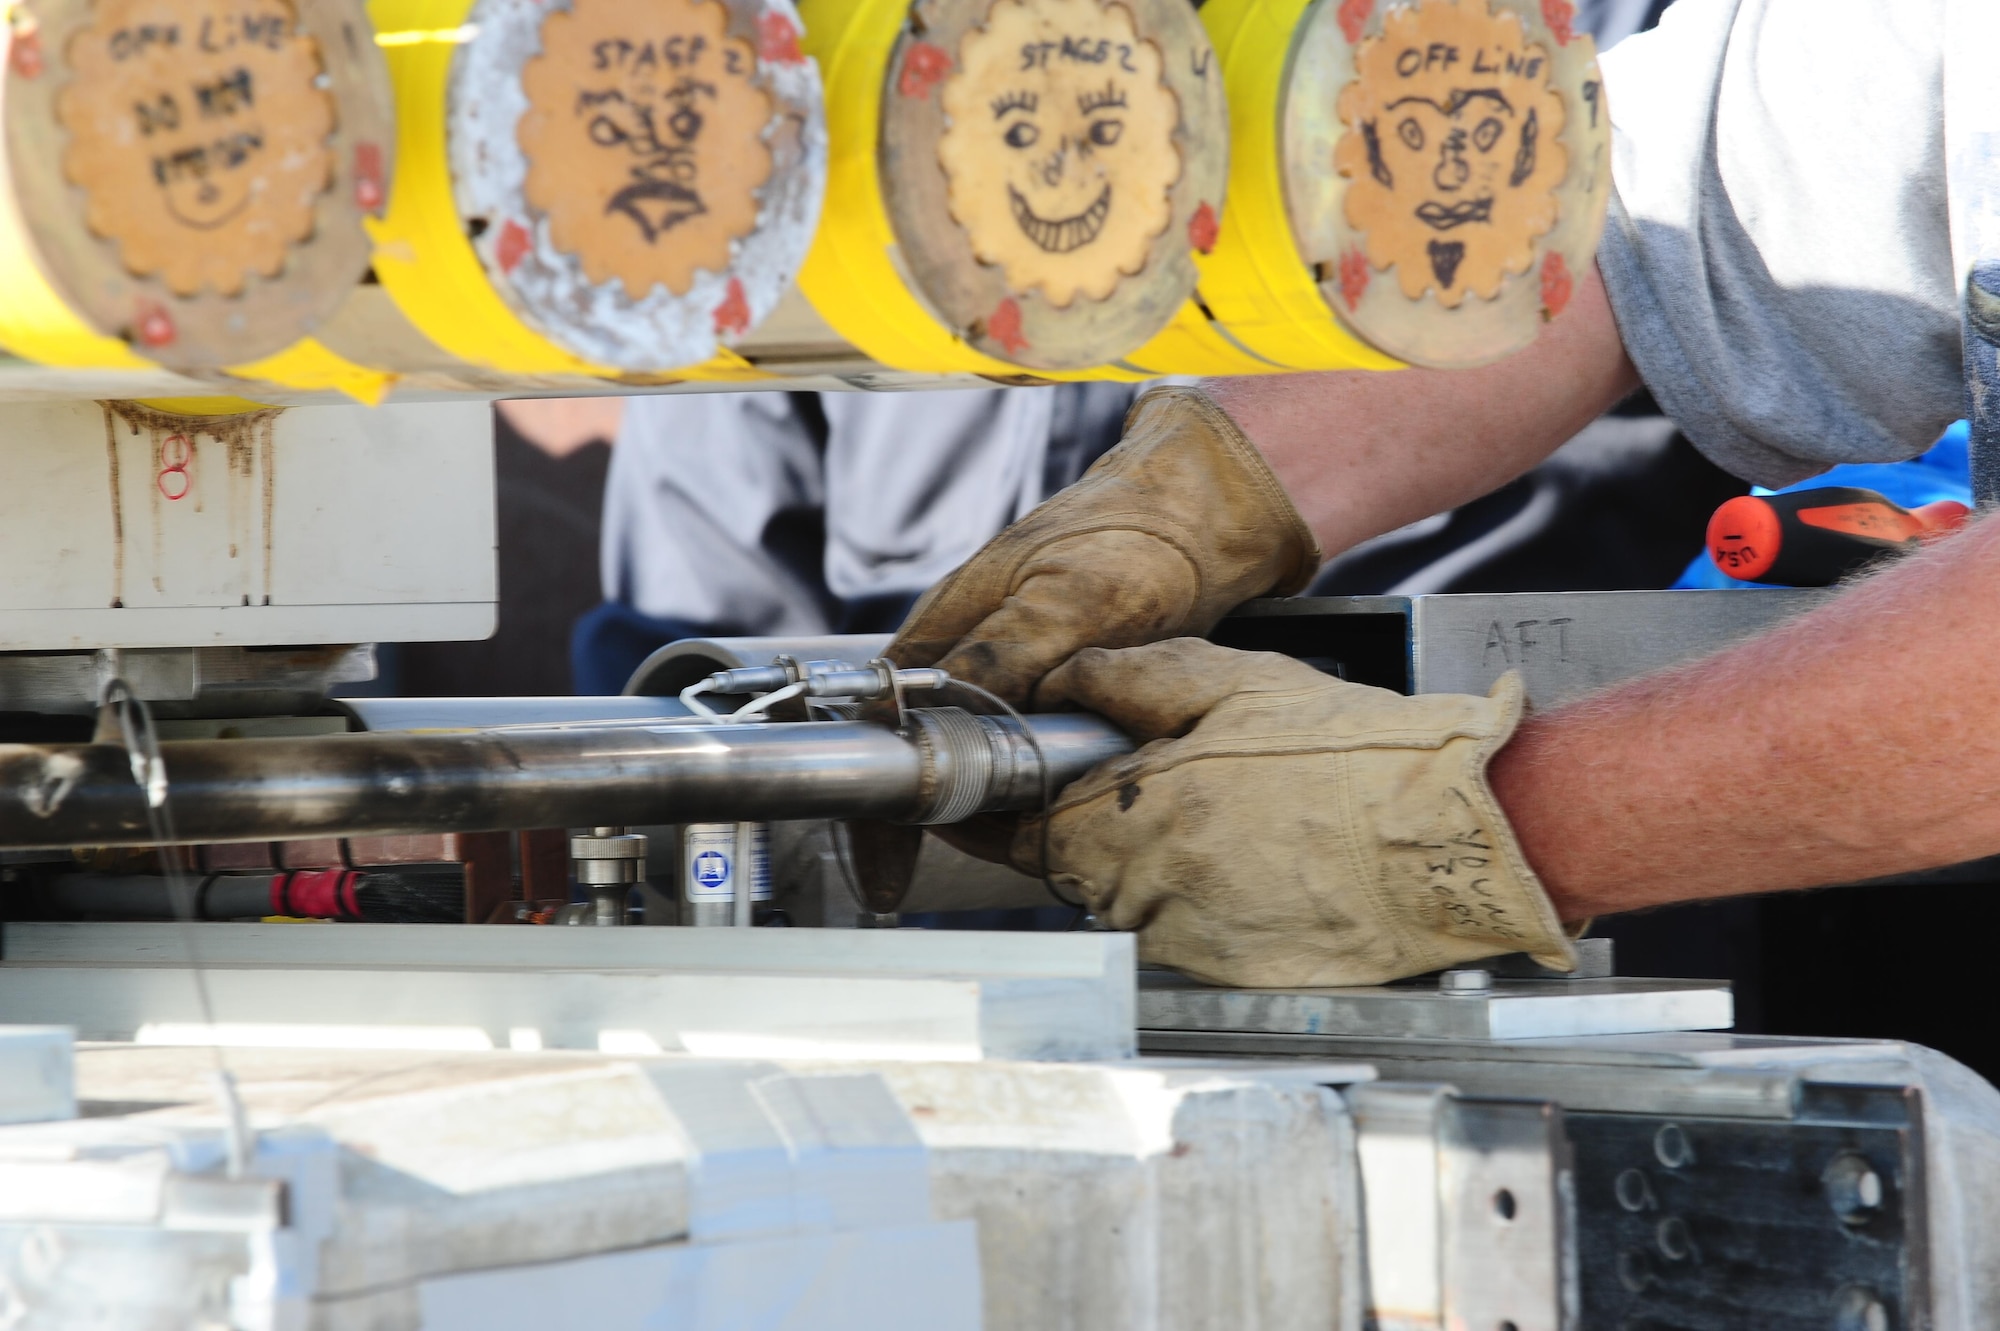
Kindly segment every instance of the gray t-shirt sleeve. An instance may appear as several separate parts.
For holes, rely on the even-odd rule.
[[[1604,54],[1602,67],[1614,128],[1614,196],[1598,261],[1626,347],[1654,396],[1705,454],[1739,476],[1766,485],[1788,484],[1841,462],[1900,460],[1921,453],[1962,410],[1961,336],[1950,246],[1943,144],[1943,0],[1678,0],[1657,29]]]

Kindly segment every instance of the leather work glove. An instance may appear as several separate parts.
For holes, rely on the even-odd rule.
[[[1048,816],[1050,876],[1113,928],[1138,931],[1140,956],[1211,983],[1247,987],[1297,987],[1375,984],[1520,950],[1552,969],[1574,970],[1575,952],[1487,782],[1487,762],[1511,737],[1524,711],[1523,685],[1511,672],[1485,697],[1445,694],[1411,696],[1343,682],[1281,655],[1231,651],[1193,638],[1119,651],[1085,650],[1047,677],[1041,695],[1098,712],[1145,743],[1137,753],[1102,765],[1061,792]],[[1016,868],[1038,873],[1043,843],[1041,820],[1024,818],[1011,848]]]
[[[1045,674],[1085,646],[1122,647],[1208,632],[1225,613],[1253,597],[1300,592],[1322,562],[1315,539],[1263,458],[1224,412],[1197,389],[1160,387],[1141,396],[1127,417],[1123,440],[1076,482],[1000,534],[917,603],[886,654],[901,667],[937,666],[1025,707]]]

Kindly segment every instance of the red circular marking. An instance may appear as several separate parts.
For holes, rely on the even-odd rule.
[[[380,209],[386,201],[384,156],[380,145],[373,142],[356,143],[354,151],[355,197],[357,207],[372,212]]]
[[[1365,25],[1373,10],[1375,0],[1343,0],[1338,12],[1338,21],[1343,33],[1350,45],[1360,43]]]
[[[1546,24],[1561,45],[1566,46],[1573,38],[1574,5],[1568,0],[1542,0],[1542,13]]]
[[[141,306],[136,331],[140,342],[147,346],[156,347],[168,345],[176,339],[177,331],[171,316],[165,309],[156,305]]]
[[[1219,236],[1219,222],[1214,208],[1204,200],[1189,221],[1188,233],[1190,242],[1195,250],[1204,255],[1211,254]]]
[[[1782,522],[1772,506],[1761,497],[1740,496],[1724,503],[1713,514],[1707,527],[1706,544],[1711,557],[1722,572],[1738,579],[1756,581],[1770,570],[1777,560],[1782,544]]]
[[[1560,253],[1552,251],[1545,258],[1541,273],[1541,295],[1544,320],[1551,321],[1562,313],[1573,296],[1574,284],[1565,260]]]
[[[898,79],[897,90],[903,97],[924,97],[951,72],[953,61],[944,49],[928,42],[916,41],[910,46]]]
[[[189,469],[194,459],[193,445],[187,435],[175,433],[162,440],[159,449],[160,468],[156,478],[156,485],[164,497],[171,501],[177,501],[185,497],[192,489],[192,478]]]
[[[766,62],[791,65],[803,63],[805,58],[800,46],[798,29],[788,17],[783,14],[767,11],[758,18],[759,57]]]
[[[15,34],[12,43],[11,62],[16,72],[24,79],[35,79],[44,71],[45,63],[38,32],[28,31]]]
[[[1002,300],[986,323],[986,334],[1009,354],[1016,354],[1028,348],[1029,344],[1023,332],[1021,311],[1016,301],[1010,297]]]
[[[751,323],[751,311],[740,279],[733,277],[729,280],[725,300],[712,311],[716,333],[740,336],[748,331]]]
[[[1359,248],[1350,248],[1340,257],[1338,274],[1340,290],[1343,300],[1351,312],[1356,310],[1372,279],[1372,269],[1366,257]]]
[[[510,274],[527,255],[532,246],[532,237],[528,230],[515,220],[510,219],[504,224],[497,246],[497,260],[503,272]]]

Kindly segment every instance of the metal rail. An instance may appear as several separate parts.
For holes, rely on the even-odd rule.
[[[318,738],[179,741],[161,744],[175,839],[183,844],[433,832],[748,820],[871,818],[922,823],[1039,806],[1043,786],[1037,750],[1011,718],[974,717],[954,708],[913,711],[905,733],[863,722],[575,726],[448,735],[376,734]],[[122,746],[0,746],[0,848],[152,845],[144,797]],[[1048,714],[1027,719],[1056,790],[1102,761],[1131,751],[1131,741],[1098,717]]]

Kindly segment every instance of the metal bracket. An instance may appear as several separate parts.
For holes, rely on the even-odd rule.
[[[1365,1215],[1369,1325],[1376,1331],[1444,1331],[1448,1328],[1513,1328],[1517,1331],[1575,1331],[1579,1326],[1579,1280],[1573,1240],[1576,1210],[1574,1175],[1560,1108],[1547,1102],[1463,1099],[1449,1086],[1408,1083],[1366,1083],[1345,1092],[1356,1121]]]

